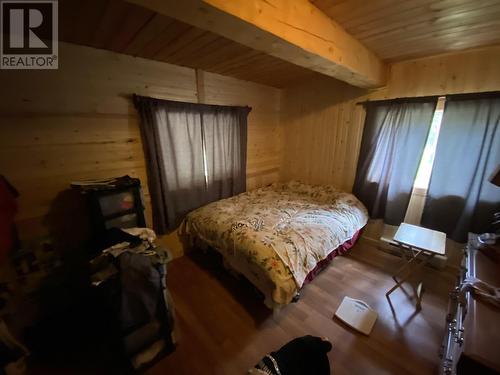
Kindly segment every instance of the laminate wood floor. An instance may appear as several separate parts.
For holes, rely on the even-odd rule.
[[[392,308],[384,294],[393,284],[390,274],[401,264],[401,259],[383,252],[365,244],[357,244],[348,255],[338,257],[311,283],[304,288],[299,301],[286,307],[276,321],[249,284],[235,279],[222,269],[214,256],[197,253],[177,259],[169,264],[168,285],[176,306],[179,339],[176,351],[153,366],[146,374],[243,374],[264,355],[296,337],[308,334],[328,337],[334,346],[329,355],[333,374],[429,374],[437,371],[439,360],[438,354],[443,335],[448,293],[453,285],[453,273],[426,268],[424,278],[425,291],[421,311],[415,312],[414,301],[400,289],[391,295]],[[369,338],[357,333],[331,317],[345,295],[364,300],[378,311],[379,317]],[[412,288],[407,285],[406,290],[411,294]]]

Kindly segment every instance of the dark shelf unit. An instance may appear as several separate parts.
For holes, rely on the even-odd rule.
[[[115,179],[108,184],[94,185],[78,185],[72,184],[72,187],[77,190],[85,197],[89,220],[90,235],[88,248],[96,250],[91,252],[92,256],[101,249],[98,244],[99,240],[108,229],[117,228],[146,227],[144,211],[145,207],[143,201],[141,184],[139,179],[127,176],[123,176]]]

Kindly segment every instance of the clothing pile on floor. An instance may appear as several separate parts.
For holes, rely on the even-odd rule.
[[[330,366],[327,354],[332,348],[332,344],[327,339],[309,335],[293,339],[278,350],[268,354],[253,368],[248,371],[248,375],[307,375],[311,374],[320,375],[330,375]]]
[[[100,240],[104,249],[101,254],[90,262],[92,271],[91,278],[92,285],[103,290],[104,295],[114,296],[118,294],[117,298],[109,298],[110,303],[109,310],[115,312],[122,337],[121,341],[125,355],[129,358],[134,369],[140,368],[154,360],[163,353],[170,352],[173,348],[175,342],[174,331],[174,317],[172,303],[166,285],[166,265],[169,259],[168,250],[156,244],[156,235],[151,229],[145,228],[118,229],[114,228],[107,231]]]
[[[4,321],[0,318],[0,374],[4,374],[8,375],[15,374],[26,374],[26,366],[25,359],[29,353],[28,349],[13,337]]]

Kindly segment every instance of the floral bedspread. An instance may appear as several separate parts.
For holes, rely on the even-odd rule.
[[[255,277],[267,276],[275,286],[272,298],[277,303],[290,302],[290,279],[294,281],[294,290],[300,289],[308,273],[333,250],[348,240],[367,223],[368,217],[366,208],[351,194],[340,191],[331,186],[315,186],[294,182],[278,183],[229,198],[211,203],[188,214],[181,228],[181,233],[199,237],[224,255],[241,257],[250,265]]]

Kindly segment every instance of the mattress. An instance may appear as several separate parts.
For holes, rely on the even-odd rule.
[[[288,304],[304,284],[309,274],[336,249],[353,238],[366,225],[368,218],[367,210],[358,199],[351,194],[340,191],[329,185],[309,185],[294,181],[287,183],[277,183],[229,198],[214,202],[195,210],[188,214],[180,228],[180,235],[198,239],[220,252],[228,266],[242,274],[261,290],[266,298],[266,304],[271,307]]]

